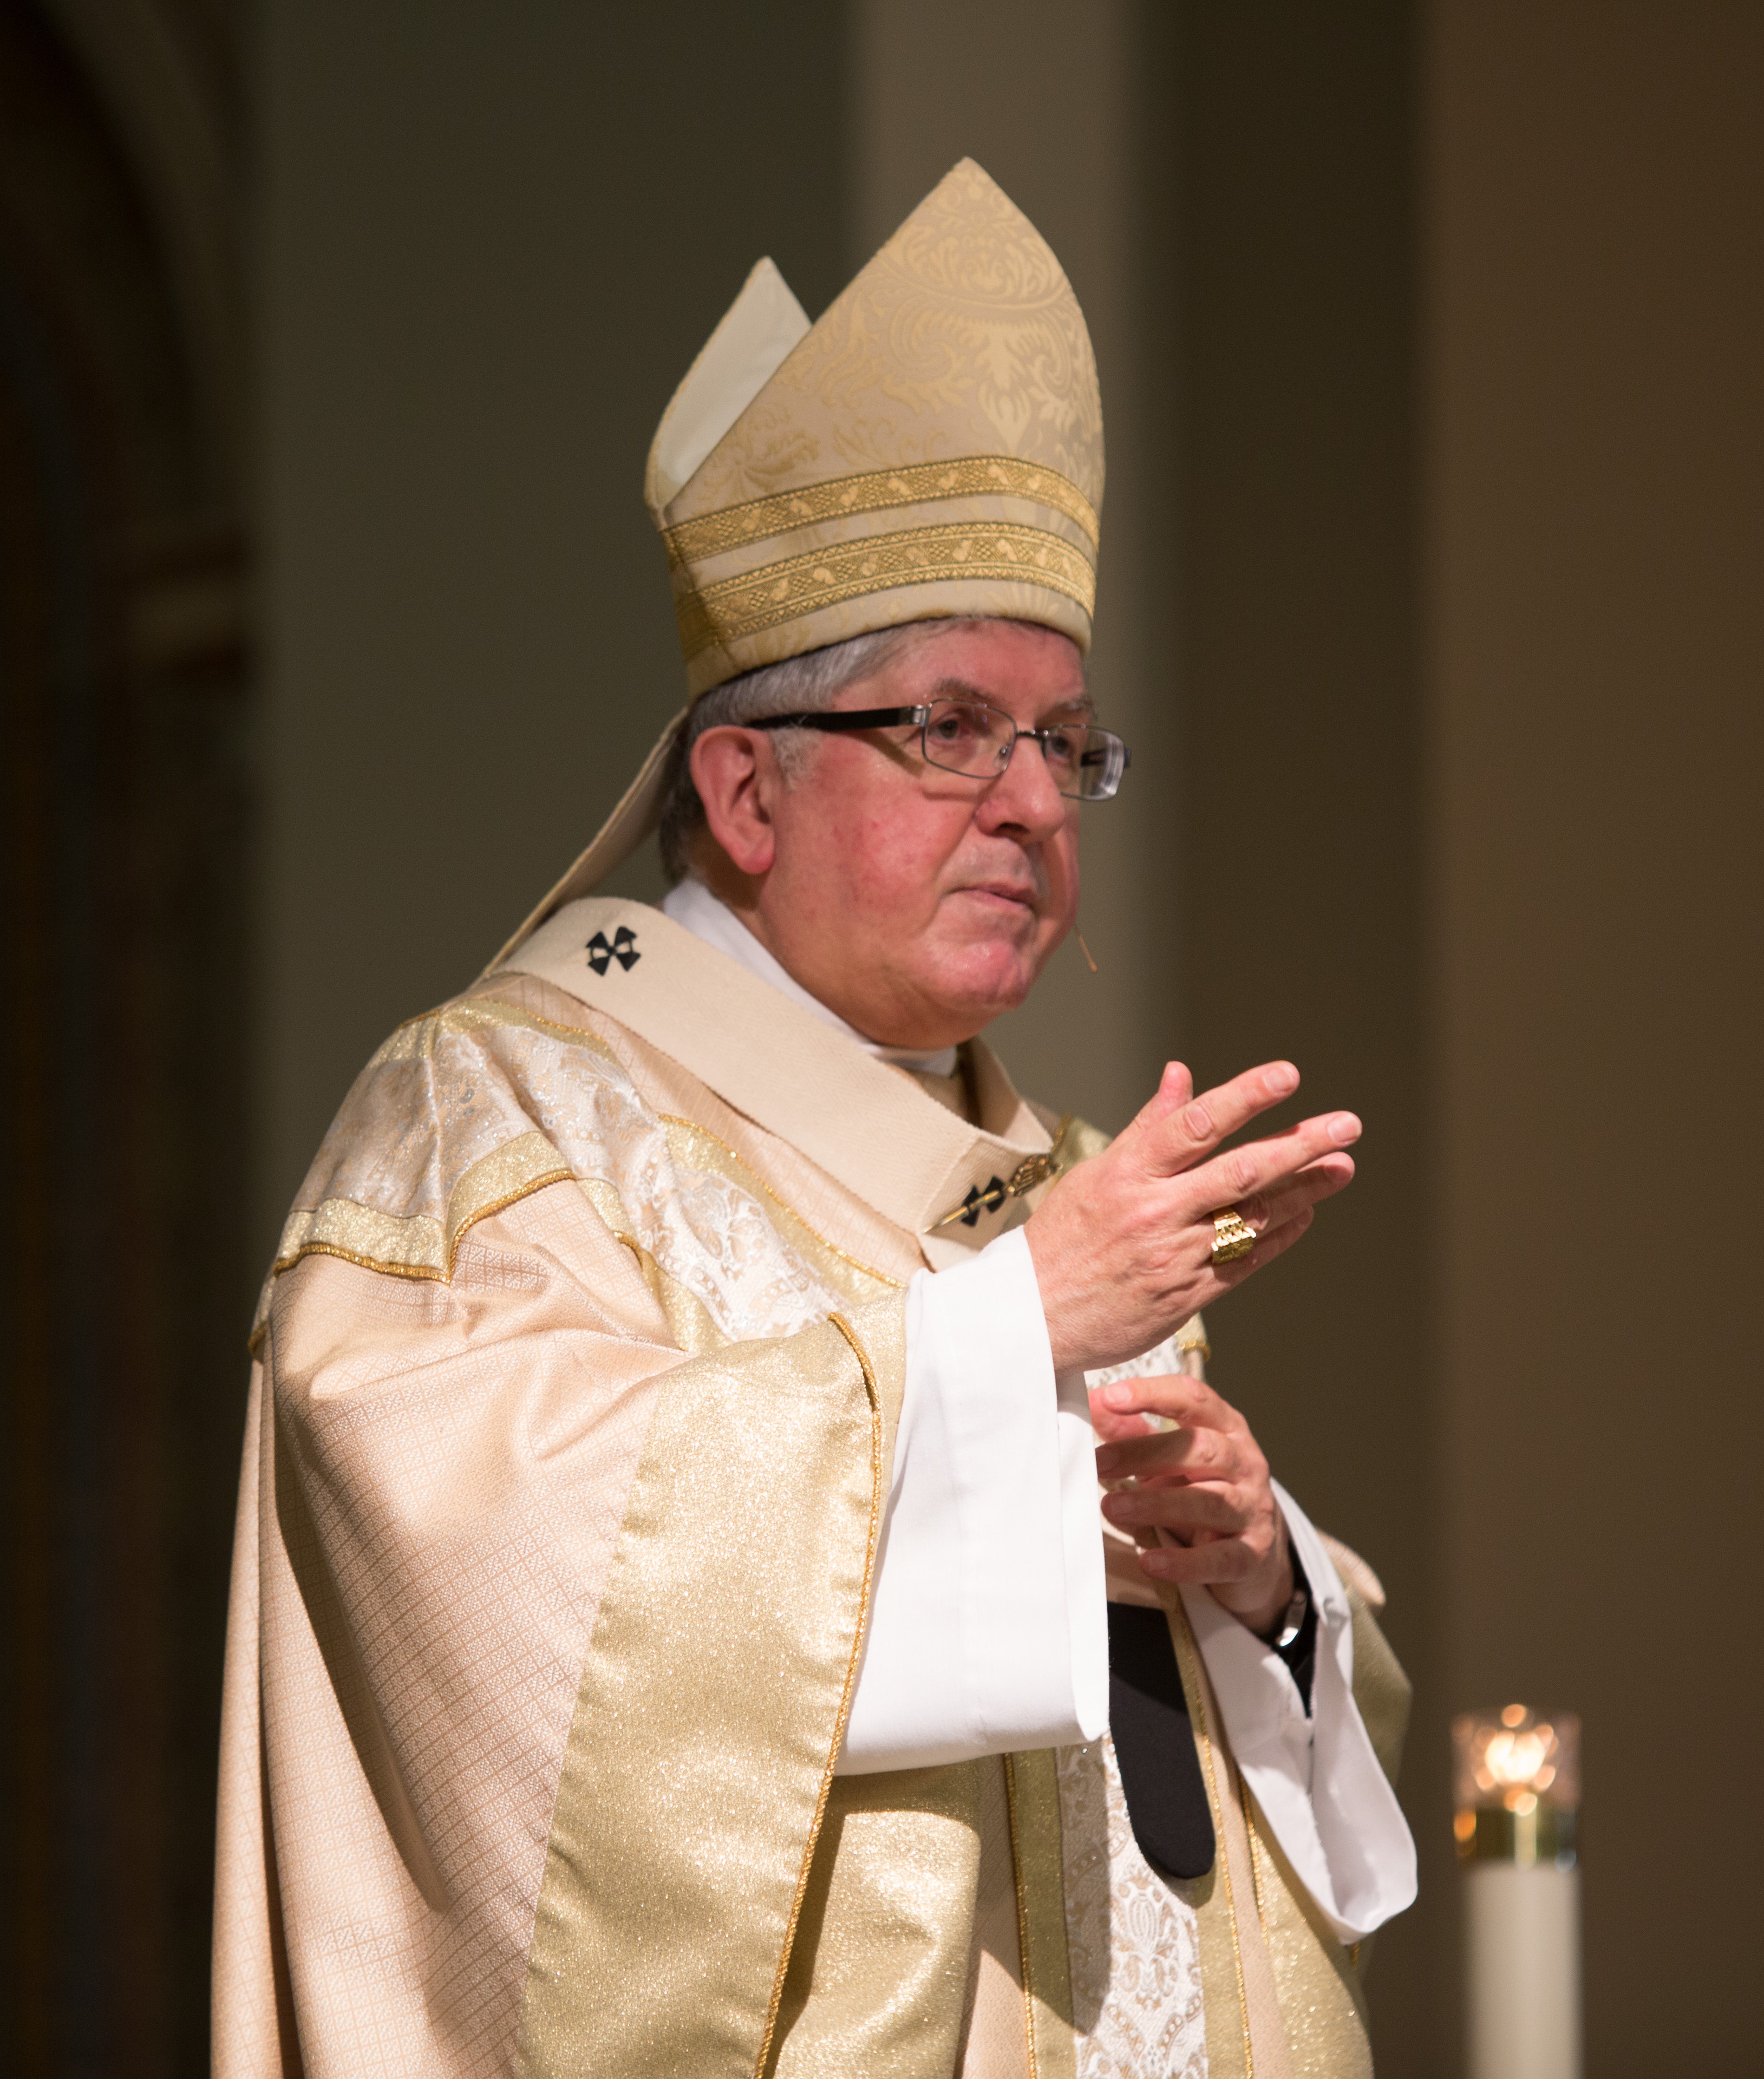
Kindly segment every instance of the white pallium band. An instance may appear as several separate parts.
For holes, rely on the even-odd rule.
[[[1345,1943],[1361,1939],[1414,1902],[1418,1888],[1415,1852],[1411,1830],[1375,1755],[1352,1693],[1353,1654],[1351,1610],[1338,1573],[1306,1515],[1277,1482],[1273,1487],[1318,1609],[1318,1635],[1310,1713],[1307,1716],[1294,1679],[1280,1656],[1222,1608],[1204,1588],[1184,1588],[1184,1600],[1216,1696],[1231,1751],[1273,1834],[1337,1937]]]
[[[1097,1525],[1093,1439],[1081,1374],[1055,1378],[1028,1244],[1019,1229],[994,1241],[966,1265],[913,1278],[907,1294],[905,1391],[867,1644],[838,1772],[867,1773],[1093,1740],[1107,1727],[1109,1684],[1103,1558]]]

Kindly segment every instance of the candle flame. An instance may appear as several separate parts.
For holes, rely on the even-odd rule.
[[[1540,1797],[1560,1809],[1574,1809],[1578,1805],[1578,1721],[1571,1717],[1554,1721],[1539,1717],[1525,1706],[1515,1704],[1485,1714],[1465,1714],[1454,1721],[1453,1736],[1457,1757],[1457,1805],[1461,1808],[1480,1806],[1523,1813],[1535,1811]]]

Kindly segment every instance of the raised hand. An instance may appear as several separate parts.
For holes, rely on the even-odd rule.
[[[1298,1072],[1289,1062],[1265,1065],[1196,1098],[1188,1069],[1175,1062],[1167,1066],[1156,1094],[1106,1151],[1061,1177],[1024,1229],[1037,1275],[1056,1370],[1097,1368],[1138,1356],[1292,1245],[1310,1224],[1315,1203],[1345,1187],[1354,1173],[1346,1148],[1359,1139],[1361,1123],[1352,1112],[1321,1114],[1269,1137],[1218,1153],[1220,1144],[1298,1087]],[[1253,1249],[1233,1263],[1213,1263],[1214,1215],[1234,1208],[1258,1236]]]

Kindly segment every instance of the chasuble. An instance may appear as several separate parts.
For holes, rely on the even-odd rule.
[[[963,1050],[968,1118],[667,914],[597,898],[568,904],[464,997],[398,1030],[357,1081],[298,1197],[259,1312],[229,1631],[216,1924],[215,2069],[220,2075],[901,2074],[917,2079],[1110,2079],[1369,2072],[1355,1935],[1407,1902],[1378,1852],[1407,1691],[1375,1623],[1376,1580],[1281,1497],[1320,1613],[1312,1740],[1272,1705],[1263,1647],[1201,1592],[1156,1596],[1215,1851],[1199,1875],[1160,1874],[1141,1851],[1096,1684],[1107,1682],[1101,1526],[1083,1424],[1083,1381],[1046,1380],[1036,1433],[997,1382],[1033,1378],[1039,1309],[1016,1345],[1008,1304],[1027,1212],[1102,1137],[1020,1098],[983,1043]],[[907,1458],[979,1464],[960,1429],[969,1385],[1008,1463],[1023,1524],[1013,1584],[959,1550],[946,1582],[913,1579],[903,1525],[938,1515]],[[1198,1324],[1127,1370],[1197,1365]],[[996,1497],[954,1495],[944,1513],[982,1530]],[[1001,1324],[996,1346],[972,1329],[989,1305]]]

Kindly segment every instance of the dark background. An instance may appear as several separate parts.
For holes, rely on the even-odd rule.
[[[1717,0],[871,0],[629,9],[570,0],[0,0],[0,648],[9,1014],[0,1023],[5,1454],[0,2065],[32,2075],[202,2073],[217,1682],[249,1312],[284,1206],[347,1082],[388,1027],[466,982],[610,806],[680,691],[664,572],[639,497],[643,454],[667,396],[757,255],[771,252],[813,315],[958,155],[977,156],[1054,243],[1092,321],[1108,408],[1110,475],[1095,687],[1136,751],[1129,791],[1087,831],[1085,928],[1101,973],[1067,953],[999,1039],[1028,1087],[1118,1126],[1173,1054],[1209,1078],[1277,1052],[1368,1120],[1361,1179],[1297,1254],[1212,1321],[1215,1374],[1310,1510],[1382,1571],[1418,1709],[1402,1789],[1423,1850],[1423,1902],[1380,1939],[1371,1985],[1380,2072],[1421,2079],[1459,2067],[1457,1882],[1449,1847],[1445,1727],[1453,1710],[1519,1697],[1584,1713],[1587,2069],[1598,2079],[1756,2066],[1746,1973],[1759,1827],[1745,1747],[1759,1702],[1747,1634],[1760,1381],[1753,1334],[1764,517],[1764,12]]]

